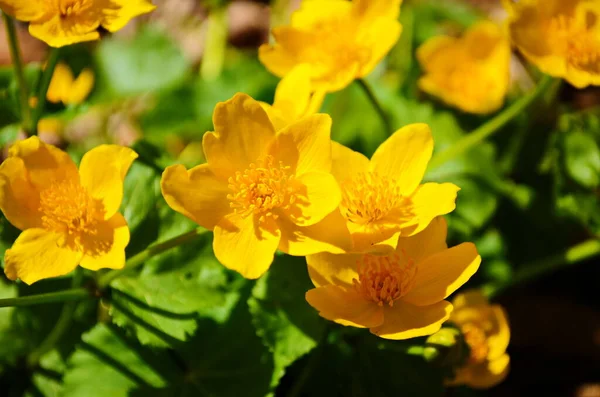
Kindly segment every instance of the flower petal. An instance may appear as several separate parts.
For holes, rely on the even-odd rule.
[[[416,306],[401,300],[394,302],[394,307],[384,306],[384,321],[381,326],[369,329],[372,333],[384,339],[400,340],[433,334],[441,328],[442,323],[446,321],[452,311],[452,305],[446,301],[440,301],[432,305],[426,306]]]
[[[31,35],[47,43],[49,46],[57,48],[81,42],[98,40],[101,37],[97,29],[99,25],[99,21],[94,14],[91,18],[73,20],[73,17],[63,18],[57,13],[50,18],[43,18],[38,21],[32,21],[29,26],[29,31]]]
[[[92,70],[87,68],[82,70],[78,77],[74,81],[70,89],[70,90],[64,98],[64,103],[67,105],[75,105],[80,104],[88,97],[94,86],[95,80],[94,74]]]
[[[138,157],[137,153],[129,148],[117,145],[100,145],[91,150],[84,155],[81,161],[79,171],[81,184],[86,188],[92,197],[102,201],[104,205],[105,215],[104,219],[110,219],[118,210],[121,204],[123,193],[123,185],[126,174],[134,160]]]
[[[447,221],[442,217],[438,217],[433,219],[429,226],[419,233],[409,237],[400,237],[397,241],[397,246],[396,250],[404,253],[413,260],[418,263],[432,255],[447,249],[446,239],[447,235]]]
[[[406,126],[398,130],[379,147],[374,154],[371,160],[371,170],[389,178],[397,181],[398,187],[402,195],[407,196],[412,194],[419,185],[424,176],[427,165],[431,157],[433,149],[433,140],[429,126],[421,123]]]
[[[333,285],[326,285],[326,286],[315,288],[308,291],[305,296],[308,303],[313,307],[319,311],[319,315],[327,319],[343,325],[364,328],[376,327],[383,322],[383,308],[371,301],[365,299],[352,289],[346,289]]]
[[[276,88],[273,106],[281,111],[285,119],[291,122],[296,120],[303,116],[308,107],[312,91],[310,81],[310,66],[306,64],[300,64],[285,75]]]
[[[121,29],[132,19],[137,16],[151,12],[157,7],[147,0],[110,0],[111,6],[103,9],[104,16],[104,20],[101,25],[110,32],[114,32]]]
[[[259,58],[262,64],[272,73],[279,77],[283,77],[291,70],[298,65],[302,63],[298,56],[303,53],[306,43],[314,42],[314,35],[309,32],[300,30],[286,26],[273,28],[272,34],[276,42],[274,45],[268,44],[261,45],[259,49]]]
[[[203,138],[203,147],[207,161],[213,173],[226,180],[237,171],[244,171],[250,165],[265,154],[268,146],[275,136],[275,130],[267,114],[259,102],[244,94],[238,93],[231,99],[216,105],[213,116],[213,122],[216,132],[207,132]]]
[[[381,62],[397,42],[402,32],[402,25],[395,19],[383,17],[369,23],[368,27],[365,27],[368,33],[364,35],[363,40],[370,45],[371,54],[367,62],[361,66],[357,76],[364,77],[371,73],[376,66]]]
[[[447,214],[453,211],[456,207],[455,203],[458,191],[461,189],[452,183],[445,183],[441,184],[433,183],[427,183],[418,187],[411,199],[412,203],[413,219],[406,225],[403,231],[404,236],[414,235],[425,229],[435,217]]]
[[[506,313],[500,305],[492,305],[491,309],[493,317],[494,329],[492,333],[488,337],[488,345],[489,349],[487,359],[490,360],[494,360],[500,358],[505,352],[508,347],[510,339],[510,329]]]
[[[238,272],[247,279],[256,279],[268,270],[273,260],[275,252],[279,244],[281,233],[277,225],[268,218],[259,225],[259,221],[253,215],[243,218],[236,214],[230,214],[224,218],[215,226],[214,231],[213,249],[216,257],[225,267]]]
[[[289,209],[285,210],[287,216],[296,224],[300,226],[308,226],[313,225],[321,221],[329,214],[338,209],[341,199],[341,191],[335,179],[332,174],[321,172],[308,172],[296,179],[295,202]]]
[[[435,254],[418,263],[414,285],[408,293],[402,299],[415,305],[424,306],[433,304],[442,300],[451,294],[470,279],[470,278],[478,269],[481,262],[481,258],[477,252],[475,245],[471,243],[464,243],[459,245]]]
[[[24,282],[29,285],[41,279],[55,277],[64,275],[70,272],[76,268],[83,254],[61,246],[64,239],[62,235],[37,228],[24,230],[16,240],[11,249],[8,249],[5,254],[5,273],[8,278],[12,280],[19,278]]]
[[[166,201],[172,209],[184,215],[205,228],[211,230],[216,226],[223,217],[232,212],[227,197],[229,190],[227,184],[213,174],[208,164],[202,164],[187,171],[183,165],[176,165],[166,168],[161,179],[161,190]]]
[[[25,165],[22,159],[17,157],[9,157],[0,166],[0,209],[11,224],[21,230],[37,227],[41,226],[41,215],[39,211],[39,193],[28,179]]]
[[[353,0],[352,4],[354,8],[354,12],[359,16],[363,18],[376,19],[381,17],[385,17],[391,19],[398,19],[400,12],[400,6],[403,0]]]
[[[320,254],[310,255],[306,257],[309,275],[313,283],[317,287],[321,287],[327,285],[335,285],[342,286],[349,288],[353,288],[353,279],[360,279],[357,270],[357,263],[363,254],[344,254],[318,253]]]
[[[331,172],[340,184],[347,180],[351,180],[356,175],[360,173],[367,172],[369,168],[369,159],[361,153],[348,148],[342,144],[332,141],[332,165]]]
[[[125,255],[125,249],[129,242],[130,238],[130,234],[126,219],[119,213],[115,213],[113,217],[99,225],[94,236],[85,236],[81,239],[84,250],[84,255],[81,261],[80,266],[90,270],[98,270],[103,268],[120,269],[124,267],[126,258]]]
[[[21,21],[30,21],[42,18],[45,12],[45,7],[38,2],[34,1],[12,0],[0,0],[0,8],[9,15]]]
[[[508,355],[506,353],[497,359],[485,362],[484,364],[478,365],[468,369],[470,373],[467,381],[465,382],[471,387],[477,389],[485,389],[490,388],[500,383],[505,379],[509,372],[510,359]]]
[[[61,62],[56,65],[56,66],[52,76],[50,84],[46,96],[48,101],[52,103],[60,103],[68,96],[74,81],[74,76],[69,66]]]

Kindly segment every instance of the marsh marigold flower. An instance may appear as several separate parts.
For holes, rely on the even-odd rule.
[[[462,285],[477,271],[481,260],[473,243],[464,243],[448,249],[446,243],[447,225],[442,217],[435,219],[423,232],[411,237],[399,238],[394,251],[379,255],[373,254],[337,254],[324,253],[308,256],[307,260],[310,278],[316,287],[306,293],[306,300],[325,318],[343,325],[367,328],[374,334],[387,339],[403,339],[432,334],[440,329],[441,324],[448,319],[453,306],[444,299]]]
[[[290,26],[275,27],[272,31],[276,44],[265,44],[259,48],[259,59],[275,75],[283,77],[299,64],[306,64],[310,66],[312,84],[315,89],[330,92],[339,90],[347,86],[355,79],[368,75],[390,50],[399,38],[401,31],[401,26],[398,19],[401,0],[355,0],[351,2],[344,0],[303,0],[301,8],[292,15]]]
[[[74,78],[73,73],[69,66],[63,63],[60,63],[56,65],[48,90],[47,95],[48,102],[57,103],[61,102],[65,105],[76,105],[81,103],[88,97],[94,86],[95,77],[93,71],[89,69],[82,70],[78,77]]]
[[[80,42],[96,40],[100,38],[99,28],[101,27],[111,32],[117,31],[124,27],[133,17],[153,11],[155,7],[150,1],[146,0],[0,0],[0,7],[2,11],[19,20],[29,22],[29,31],[31,35],[45,42],[52,47],[61,47]]]
[[[162,193],[170,207],[188,217],[207,229],[214,231],[213,249],[218,260],[227,267],[237,271],[247,278],[258,278],[269,268],[277,249],[293,255],[304,255],[336,248],[320,241],[344,237],[333,228],[340,222],[329,222],[330,215],[339,205],[341,198],[339,187],[330,172],[331,164],[330,117],[324,113],[304,117],[277,132],[260,103],[244,94],[237,94],[231,99],[216,106],[213,116],[215,132],[207,132],[203,138],[203,147],[207,163],[187,170],[181,164],[166,168],[161,181]],[[340,239],[337,250],[342,252],[344,243]]]
[[[454,310],[449,320],[460,328],[464,338],[470,350],[470,354],[464,366],[458,369],[453,380],[448,383],[455,385],[465,384],[474,388],[489,388],[499,383],[505,379],[509,370],[509,357],[506,353],[510,337],[510,330],[505,312],[501,306],[490,304],[485,296],[478,290],[470,290],[456,296],[453,300]]]
[[[123,192],[123,181],[130,166],[138,155],[131,149],[115,145],[101,145],[84,154],[78,170],[68,154],[53,146],[45,144],[35,136],[16,143],[9,149],[9,156],[0,166],[0,208],[9,222],[22,231],[13,246],[5,252],[5,273],[11,281],[18,278],[29,284],[41,279],[67,274],[79,265],[87,269],[96,270],[103,268],[122,268],[125,263],[125,248],[129,241],[129,229],[123,216],[117,212],[121,204]]]
[[[583,88],[589,85],[600,85],[600,3],[596,0],[521,0],[517,2],[504,0],[505,7],[509,14],[509,28],[512,41],[529,61],[536,65],[540,70],[549,75],[566,79],[571,84],[578,88]]]
[[[417,57],[424,71],[424,76],[419,79],[419,87],[429,94],[439,98],[446,103],[467,112],[481,114],[489,113],[498,110],[502,105],[509,86],[509,75],[511,51],[509,41],[499,26],[491,22],[485,21],[474,24],[460,39],[447,36],[434,37],[425,42],[417,51]]]
[[[393,247],[398,236],[409,236],[421,232],[436,216],[446,214],[454,210],[458,187],[450,183],[421,183],[433,150],[433,140],[430,128],[425,124],[411,124],[400,129],[380,145],[370,160],[363,155],[337,143],[333,144],[333,162],[332,173],[340,184],[342,195],[340,210],[353,241],[355,251],[369,250],[379,243]]]

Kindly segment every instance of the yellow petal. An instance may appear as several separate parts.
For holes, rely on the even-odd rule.
[[[332,141],[332,165],[331,172],[339,183],[342,183],[347,180],[351,180],[356,175],[363,172],[367,172],[369,168],[369,159],[361,153],[354,151],[339,143]]]
[[[22,159],[15,157],[9,157],[0,166],[0,208],[9,222],[20,230],[24,230],[29,228],[40,227],[41,223],[41,215],[39,211],[39,193],[33,185],[29,182],[26,169]]]
[[[231,99],[216,105],[213,116],[215,132],[207,132],[203,138],[203,147],[207,161],[212,171],[218,176],[227,179],[238,171],[244,171],[250,165],[266,153],[268,145],[275,138],[275,130],[266,113],[259,103],[247,95],[238,93]]]
[[[232,212],[227,197],[229,190],[227,184],[216,177],[212,172],[208,164],[203,164],[188,170],[182,165],[174,165],[165,169],[161,179],[161,190],[166,201],[172,209],[186,216],[207,229],[211,230],[228,214]]]
[[[349,288],[353,288],[353,279],[359,280],[359,276],[357,272],[357,264],[363,254],[344,254],[318,253],[320,254],[310,255],[306,258],[308,266],[309,275],[313,283],[317,287],[321,287],[327,285],[335,285],[342,286]]]
[[[133,162],[139,155],[129,148],[117,145],[100,145],[91,150],[84,155],[81,161],[79,170],[81,183],[87,190],[93,198],[101,200],[104,205],[104,219],[109,219],[117,212],[121,204],[123,193],[123,183],[128,170]]]
[[[73,17],[62,18],[58,14],[46,19],[42,19],[30,22],[29,31],[31,35],[47,43],[49,46],[57,48],[81,42],[98,40],[100,36],[97,30],[100,23],[99,19],[93,18],[79,19],[73,20]]]
[[[95,79],[94,72],[90,69],[84,69],[75,80],[70,88],[70,90],[64,98],[64,103],[68,105],[74,105],[81,104],[89,95],[94,87]]]
[[[466,383],[471,387],[477,389],[485,389],[490,388],[500,383],[505,379],[509,372],[510,357],[506,354],[505,354],[495,360],[489,361],[483,364],[468,368],[470,375]]]
[[[506,313],[502,307],[498,305],[493,305],[491,308],[495,327],[494,331],[488,338],[488,347],[489,349],[487,359],[490,360],[496,360],[502,356],[508,347],[510,339],[510,329]]]
[[[438,253],[447,249],[446,239],[447,235],[447,223],[443,217],[436,217],[429,225],[429,226],[419,233],[409,237],[400,237],[397,241],[397,251],[405,253],[409,257],[417,263],[434,254]]]
[[[455,204],[457,193],[460,189],[455,185],[451,183],[445,183],[441,184],[433,183],[427,183],[418,187],[411,199],[412,205],[413,218],[410,222],[412,226],[407,225],[403,231],[403,236],[413,235],[424,230],[435,217],[447,214],[453,211],[456,206]]]
[[[475,245],[471,243],[463,243],[459,245],[432,255],[421,262],[417,263],[417,270],[414,285],[408,293],[402,299],[415,305],[424,306],[433,304],[442,300],[451,294],[470,279],[470,278],[478,269],[481,262],[481,258],[478,254]]]
[[[303,1],[300,8],[291,15],[291,25],[295,27],[308,30],[316,25],[322,24],[333,18],[347,18],[351,17],[352,8],[354,2],[349,2],[345,0],[330,0],[326,1]]]
[[[400,12],[400,6],[403,0],[353,0],[352,2],[355,13],[363,18],[367,18],[374,19],[384,17],[391,19],[398,19]]]
[[[282,77],[299,64],[304,63],[300,56],[303,52],[306,44],[314,41],[314,36],[311,32],[295,29],[288,26],[283,26],[272,29],[272,34],[276,42],[274,45],[268,44],[261,45],[259,49],[259,59],[268,70],[277,76]]]
[[[105,268],[116,269],[120,269],[124,267],[126,258],[125,251],[130,239],[130,234],[126,219],[119,213],[115,213],[112,218],[97,225],[94,236],[82,236],[82,242],[84,255],[81,261],[80,266],[93,271]]]
[[[287,119],[284,114],[281,110],[261,101],[260,103],[261,106],[267,114],[275,130],[278,131],[284,128],[290,124],[290,120]]]
[[[441,328],[442,323],[448,319],[452,309],[452,305],[446,301],[440,301],[432,305],[426,306],[416,306],[401,300],[394,302],[394,307],[384,306],[384,320],[382,325],[369,330],[374,334],[385,339],[400,340],[433,334]]]
[[[310,255],[322,252],[343,253],[352,249],[352,241],[349,232],[347,228],[345,219],[341,216],[340,212],[336,210],[325,217],[322,221],[310,226],[298,226],[284,216],[278,220],[280,225],[282,234],[279,249],[287,254],[295,256],[303,256]]]
[[[47,100],[52,103],[59,103],[64,101],[69,94],[74,82],[74,76],[69,66],[61,62],[56,65],[47,93]]]
[[[331,142],[330,138],[331,126],[331,117],[325,114],[314,114],[301,119],[291,124],[287,127],[277,133],[276,139],[269,149],[270,154],[273,155],[276,160],[281,161],[292,168],[292,172],[299,176],[308,172],[317,171],[329,173],[331,169]]]
[[[423,69],[427,72],[443,68],[445,64],[439,64],[446,60],[444,57],[440,57],[439,54],[449,50],[456,43],[458,39],[447,36],[434,36],[421,45],[417,50],[416,56]]]
[[[309,64],[301,64],[292,69],[280,82],[276,88],[273,106],[281,111],[286,119],[290,122],[299,119],[307,110],[312,93],[310,81],[311,71]]]
[[[14,157],[18,157],[22,159],[30,181],[36,188],[40,190],[49,186],[58,181],[77,180],[79,177],[76,166],[68,154],[57,148],[40,141],[38,137],[34,136],[25,140],[17,142],[9,149],[9,156]]]
[[[368,25],[368,35],[364,38],[366,42],[371,44],[371,52],[367,62],[361,65],[358,75],[360,77],[364,77],[371,73],[376,66],[380,63],[394,46],[400,37],[402,30],[401,24],[396,19],[380,18]]]
[[[45,9],[44,5],[37,1],[9,0],[0,0],[0,8],[9,15],[21,21],[30,21],[42,18],[44,15]]]
[[[80,252],[73,251],[61,245],[65,238],[62,235],[37,228],[25,230],[16,240],[11,249],[7,250],[5,254],[5,273],[8,278],[12,280],[20,279],[24,282],[29,285],[41,279],[55,277],[64,275],[70,272],[76,268],[82,256]]]
[[[102,24],[104,28],[111,32],[117,31],[121,29],[132,19],[140,15],[151,12],[157,7],[147,0],[110,0],[110,7],[105,7],[103,11],[104,17]]]
[[[341,192],[335,179],[331,174],[322,172],[309,172],[303,174],[296,179],[296,198],[294,203],[290,208],[285,210],[287,216],[296,224],[300,226],[308,226],[313,225],[322,220],[329,214],[338,209],[341,199]]]
[[[371,301],[365,299],[352,289],[344,289],[334,285],[326,285],[326,286],[315,288],[308,291],[305,296],[308,303],[313,307],[318,310],[320,315],[325,318],[343,325],[365,328],[375,327],[381,324],[383,320],[383,308]]]
[[[279,244],[281,233],[277,225],[268,218],[259,225],[259,221],[252,215],[244,218],[236,214],[230,214],[221,220],[214,228],[214,236],[213,247],[216,258],[226,267],[238,272],[247,279],[256,279],[268,270],[273,260],[275,252]]]
[[[407,196],[412,194],[420,183],[424,175],[428,163],[431,157],[433,149],[433,140],[429,126],[425,124],[418,123],[406,126],[398,130],[379,147],[374,154],[371,160],[371,170],[389,178],[397,181],[398,187],[402,195]]]

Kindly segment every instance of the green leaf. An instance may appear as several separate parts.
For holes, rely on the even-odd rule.
[[[565,164],[567,172],[571,178],[586,188],[594,188],[600,186],[600,151],[597,141],[591,134],[580,131],[573,131],[568,133],[564,136],[565,158]]]
[[[131,233],[134,233],[150,213],[156,210],[157,201],[162,198],[160,190],[160,176],[155,170],[148,166],[136,161],[133,164],[127,175],[124,185],[123,201],[121,207],[121,211],[128,223]]]
[[[318,312],[309,305],[304,298],[306,291],[310,289],[312,285],[308,276],[306,263],[303,258],[295,258],[287,256],[280,256],[275,261],[266,275],[259,279],[252,291],[252,296],[248,301],[253,323],[263,342],[273,354],[275,368],[271,385],[275,388],[288,366],[314,348],[320,339],[324,329],[324,321],[319,317]]]

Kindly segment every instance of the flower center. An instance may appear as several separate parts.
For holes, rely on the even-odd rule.
[[[234,212],[244,217],[254,214],[259,215],[262,222],[269,216],[276,220],[278,215],[273,212],[274,209],[281,208],[286,209],[296,201],[293,185],[293,175],[289,174],[290,167],[280,162],[276,165],[272,156],[269,155],[251,164],[244,172],[237,171],[235,176],[229,178],[228,186],[232,193],[227,195]]]
[[[417,268],[413,260],[407,256],[395,253],[388,256],[379,256],[367,254],[363,255],[357,262],[357,271],[360,279],[353,279],[353,283],[355,288],[363,297],[376,303],[381,306],[386,303],[391,307],[394,301],[407,294],[413,286]]]
[[[39,209],[42,214],[42,220],[44,228],[53,231],[66,234],[76,238],[82,234],[91,235],[96,233],[96,227],[98,223],[103,217],[104,210],[101,202],[91,197],[87,190],[77,182],[69,181],[63,181],[54,183],[40,193],[40,205]]]
[[[549,25],[549,37],[553,43],[557,43],[569,63],[578,68],[600,72],[600,42],[592,30],[593,26],[597,23],[597,17],[589,12],[587,16],[586,26],[582,26],[574,17],[569,17],[564,15],[560,15],[552,19]]]
[[[478,364],[483,362],[486,360],[489,350],[486,340],[486,335],[484,330],[478,326],[472,323],[466,323],[461,328],[465,341],[470,349],[469,363],[474,364]]]
[[[341,184],[342,192],[342,200],[341,204],[342,214],[352,223],[364,225],[376,222],[386,216],[393,210],[399,208],[409,200],[401,195],[398,187],[394,181],[384,176],[381,176],[374,172],[365,172],[358,174],[352,179]]]

